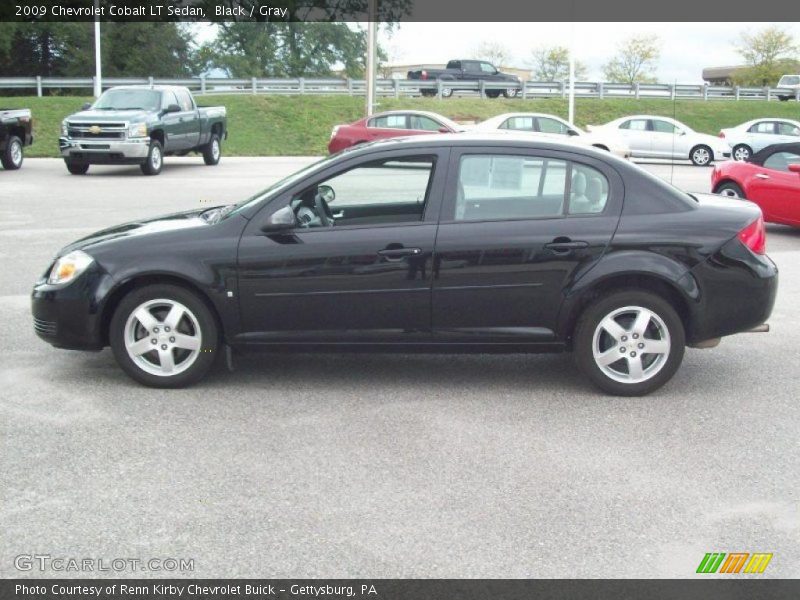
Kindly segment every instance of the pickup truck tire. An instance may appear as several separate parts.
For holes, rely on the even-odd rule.
[[[505,98],[516,98],[519,94],[519,89],[515,88],[509,88],[505,90],[504,89],[502,93]]]
[[[441,94],[442,98],[448,98],[452,96],[454,91],[453,88],[447,87],[443,87],[441,91]]]
[[[84,175],[88,172],[90,164],[83,163],[67,160],[65,160],[66,167],[70,174],[77,175]]]
[[[18,169],[22,166],[23,158],[23,144],[19,137],[15,136],[11,136],[8,140],[7,145],[5,150],[0,158],[0,161],[6,170],[14,170]]]
[[[500,91],[494,90],[490,90],[485,92],[485,95],[489,98],[494,99],[499,97],[501,93]]]
[[[140,165],[142,172],[146,175],[158,175],[161,171],[163,167],[163,149],[161,144],[157,139],[153,139],[150,143],[149,151],[145,162]]]
[[[202,148],[202,153],[205,164],[211,166],[216,165],[219,163],[221,155],[221,143],[218,134],[213,133],[209,142]]]

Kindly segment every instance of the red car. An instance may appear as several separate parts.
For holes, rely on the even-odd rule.
[[[712,192],[726,196],[750,200],[761,207],[765,221],[800,227],[800,143],[773,144],[752,155],[746,162],[728,161],[716,165],[712,172]]]
[[[395,137],[441,133],[450,133],[462,131],[463,127],[448,119],[435,113],[419,111],[389,111],[364,118],[350,124],[334,126],[332,130],[328,150],[332,154],[354,145],[376,140]]]

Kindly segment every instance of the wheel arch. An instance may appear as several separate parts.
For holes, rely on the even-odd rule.
[[[582,283],[566,295],[564,304],[560,312],[558,325],[559,335],[571,349],[572,340],[579,318],[586,308],[600,298],[611,293],[627,289],[651,292],[666,300],[675,309],[683,324],[687,339],[691,339],[694,320],[693,303],[699,298],[699,289],[693,276],[685,270],[680,275],[641,269],[600,274]]]
[[[100,338],[104,345],[109,345],[109,330],[112,318],[117,308],[124,297],[133,290],[150,285],[163,284],[175,285],[183,288],[193,293],[206,305],[216,322],[218,328],[223,339],[225,339],[225,330],[220,312],[211,298],[199,285],[187,278],[173,273],[156,273],[137,274],[121,282],[110,290],[102,307],[100,321]]]
[[[163,149],[165,143],[165,138],[163,129],[157,128],[150,132],[150,138],[157,140],[161,143]]]

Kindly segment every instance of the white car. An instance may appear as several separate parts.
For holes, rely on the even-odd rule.
[[[715,161],[721,161],[731,157],[731,149],[724,139],[710,135],[696,132],[683,123],[667,117],[644,115],[635,115],[617,119],[601,126],[589,126],[588,128],[592,133],[607,132],[615,132],[621,135],[627,142],[634,158],[653,158],[679,160],[687,159],[697,166],[705,166]]]
[[[762,118],[747,122],[732,128],[728,128],[720,130],[720,137],[725,139],[732,149],[732,155],[735,160],[742,161],[749,159],[753,154],[768,146],[779,143],[800,143],[800,122],[783,118]]]
[[[473,127],[471,131],[505,131],[524,132],[538,135],[543,137],[562,138],[567,135],[574,142],[608,151],[622,158],[629,158],[631,154],[630,148],[622,137],[609,132],[588,133],[565,120],[553,115],[536,113],[505,113],[488,119]]]

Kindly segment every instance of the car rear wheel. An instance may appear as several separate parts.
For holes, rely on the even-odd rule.
[[[698,145],[691,150],[690,157],[691,162],[696,166],[705,166],[711,163],[713,159],[713,152],[708,146],[702,145]]]
[[[66,167],[70,174],[77,175],[84,175],[88,172],[89,168],[89,164],[67,160],[65,160]]]
[[[163,148],[159,140],[153,139],[150,143],[149,151],[145,162],[141,164],[140,168],[145,175],[158,175],[161,171],[163,167]]]
[[[23,160],[23,147],[22,142],[19,137],[11,136],[8,140],[6,148],[2,155],[0,157],[0,161],[6,170],[17,170],[22,166]]]
[[[221,155],[221,145],[219,136],[215,133],[213,133],[209,142],[203,149],[203,157],[205,164],[211,166],[216,165],[219,163]]]
[[[147,386],[163,388],[175,388],[188,386],[200,380],[213,365],[219,346],[219,331],[215,319],[207,305],[191,291],[175,285],[157,284],[137,289],[125,296],[116,310],[110,324],[109,339],[114,356],[121,367],[131,378]]]
[[[745,161],[749,159],[752,155],[752,149],[747,145],[743,144],[739,144],[733,148],[732,152],[732,156],[734,160],[739,161]]]
[[[579,367],[595,385],[610,394],[622,396],[636,396],[645,395],[661,387],[674,375],[681,363],[685,347],[685,332],[680,318],[670,303],[653,293],[630,290],[616,292],[598,300],[584,311],[577,326],[574,341],[575,356]]]
[[[746,199],[746,196],[740,186],[733,182],[728,181],[721,184],[715,189],[714,193],[722,195],[730,198],[739,199]]]

